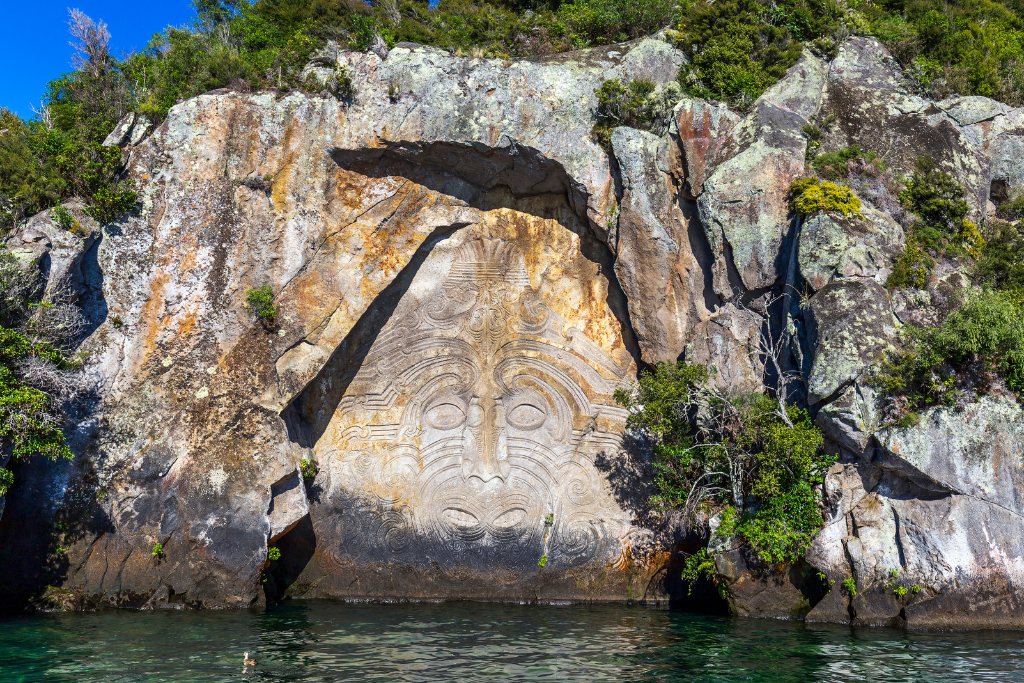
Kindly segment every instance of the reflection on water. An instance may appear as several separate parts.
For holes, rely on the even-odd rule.
[[[706,617],[638,607],[610,606],[522,606],[480,603],[406,604],[386,605],[296,601],[264,611],[110,612],[34,616],[0,619],[0,681],[126,682],[131,681],[534,681],[800,681],[926,681],[933,682],[1024,681],[1018,659],[1024,645],[1024,632],[914,633],[885,629],[861,629],[790,622]],[[259,662],[255,668],[243,672],[242,652]]]

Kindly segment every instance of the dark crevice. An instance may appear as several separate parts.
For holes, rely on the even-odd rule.
[[[893,514],[895,526],[895,542],[901,568],[905,570],[907,568],[907,564],[903,545],[901,537],[901,526],[899,514],[895,508],[893,508]]]
[[[279,538],[274,545],[280,552],[279,560],[269,562],[264,572],[265,581],[263,586],[267,604],[290,597],[288,590],[302,573],[316,552],[316,537],[310,516],[307,514],[290,530]]]
[[[704,307],[713,314],[723,303],[721,296],[715,292],[713,284],[713,271],[714,259],[704,226],[700,220],[699,212],[695,201],[679,200],[678,205],[687,223],[687,230],[690,248],[696,262],[701,271],[703,284]]]

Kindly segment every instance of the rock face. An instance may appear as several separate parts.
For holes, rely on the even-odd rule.
[[[667,599],[673,595],[682,545],[658,552],[657,525],[643,515],[650,476],[642,443],[625,433],[625,414],[612,397],[647,363],[682,359],[715,367],[712,380],[733,391],[764,390],[763,339],[786,341],[786,369],[803,373],[805,402],[839,460],[824,482],[829,518],[803,563],[781,570],[759,566],[733,547],[713,547],[737,614],[858,623],[957,626],[1021,625],[1020,409],[992,398],[961,411],[933,410],[914,428],[880,430],[878,401],[865,375],[901,325],[936,320],[962,295],[967,280],[951,266],[926,293],[883,286],[906,240],[897,215],[875,195],[865,196],[864,219],[821,213],[799,220],[789,210],[789,185],[808,172],[806,126],[823,122],[822,151],[857,142],[903,173],[926,150],[969,187],[974,213],[1021,185],[1021,112],[980,97],[931,102],[916,95],[877,42],[851,37],[830,64],[808,54],[742,116],[719,104],[682,99],[664,135],[618,127],[607,152],[591,140],[598,86],[607,78],[652,80],[666,98],[683,56],[656,39],[520,62],[468,59],[408,43],[363,54],[326,52],[305,70],[310,82],[329,83],[340,65],[351,69],[358,92],[348,101],[321,94],[215,91],[180,103],[158,127],[132,114],[111,134],[140,189],[140,207],[114,224],[69,233],[44,214],[21,226],[8,246],[28,265],[75,286],[95,328],[83,345],[94,390],[78,407],[71,441],[80,458],[58,471],[44,462],[24,465],[0,523],[0,555],[12,578],[0,591],[4,605],[20,606],[47,584],[62,601],[129,606],[246,606],[281,597],[579,600]],[[85,520],[58,539],[66,551],[42,573],[39,557],[18,554],[27,534],[50,539],[46,518]],[[248,292],[267,285],[273,293],[275,315],[257,321],[247,309]],[[857,596],[839,586],[853,578]]]

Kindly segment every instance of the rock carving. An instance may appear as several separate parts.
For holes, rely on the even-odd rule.
[[[448,275],[424,300],[404,302],[378,337],[342,399],[316,448],[317,459],[330,474],[330,489],[360,500],[363,534],[339,534],[347,554],[353,539],[378,560],[413,560],[424,554],[445,567],[534,569],[543,553],[548,568],[570,568],[618,551],[618,540],[629,522],[604,489],[604,481],[593,462],[599,452],[618,449],[626,413],[611,400],[613,391],[628,379],[626,369],[540,300],[530,284],[521,250],[512,242],[486,238],[469,240],[458,247]],[[619,427],[611,431],[594,429],[599,417]],[[554,517],[549,530],[544,519]],[[518,570],[504,575],[516,579]]]

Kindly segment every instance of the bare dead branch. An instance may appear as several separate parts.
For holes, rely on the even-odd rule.
[[[107,66],[109,59],[109,42],[111,37],[106,25],[103,21],[97,22],[80,10],[68,8],[69,18],[68,22],[69,32],[76,41],[69,42],[75,51],[72,60],[73,67],[80,70],[84,68],[97,77]]]

